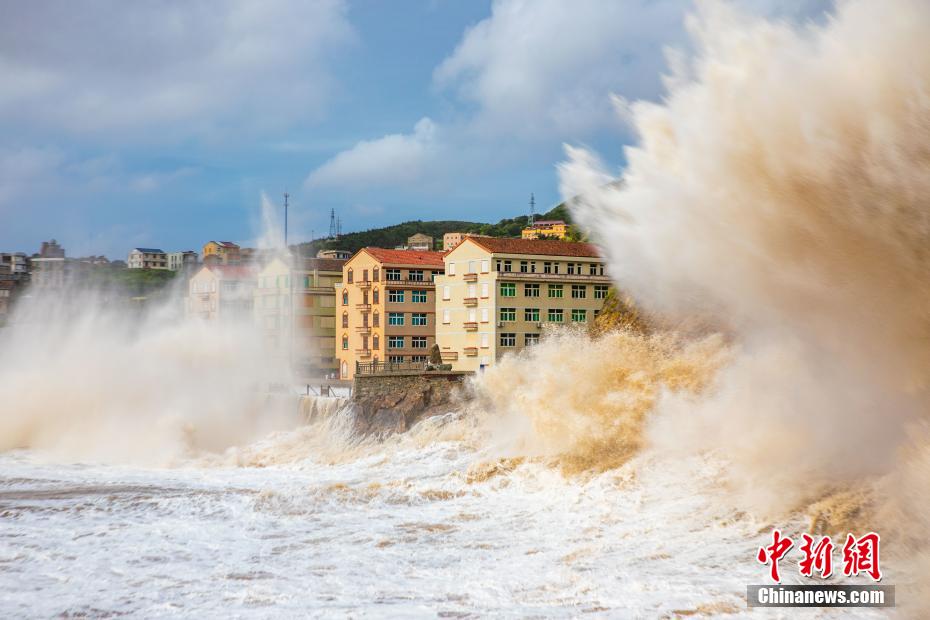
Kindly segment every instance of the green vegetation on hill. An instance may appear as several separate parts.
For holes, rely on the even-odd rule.
[[[450,232],[464,232],[497,237],[519,237],[523,228],[527,226],[529,219],[528,215],[521,215],[514,218],[503,219],[495,224],[461,221],[410,221],[391,226],[344,234],[338,240],[328,239],[319,239],[311,242],[299,244],[299,252],[305,256],[312,256],[322,249],[340,249],[355,252],[364,247],[373,247],[392,248],[404,245],[409,237],[417,233],[422,233],[433,237],[438,250],[441,248],[443,234]],[[571,224],[571,219],[565,204],[560,204],[548,212],[537,216],[537,220],[563,220]]]
[[[122,266],[104,265],[99,265],[92,267],[88,274],[88,285],[93,288],[117,293],[122,296],[131,297],[151,296],[161,292],[176,278],[177,272],[161,269],[128,269]]]

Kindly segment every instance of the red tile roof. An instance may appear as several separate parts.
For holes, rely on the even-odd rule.
[[[598,258],[602,256],[593,244],[555,240],[540,240],[513,238],[504,238],[477,236],[472,236],[462,240],[463,244],[468,241],[475,243],[493,253],[582,257]]]
[[[391,250],[371,247],[367,247],[360,250],[367,253],[380,262],[385,264],[411,266],[419,266],[444,267],[443,258],[446,254],[443,252],[408,250]]]

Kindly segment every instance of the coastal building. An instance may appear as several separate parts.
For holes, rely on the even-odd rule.
[[[563,220],[544,220],[538,221],[523,229],[521,237],[524,239],[543,239],[541,238],[564,240],[568,235],[569,227]]]
[[[254,291],[254,315],[263,335],[266,347],[274,354],[291,362],[292,367],[306,377],[322,377],[337,373],[338,366],[335,359],[336,337],[336,298],[335,283],[342,280],[344,261],[314,258],[296,260],[296,265],[292,265],[289,259],[278,257],[269,261],[257,276],[257,285]]]
[[[128,253],[127,266],[130,269],[168,269],[168,260],[167,255],[163,250],[154,248],[134,248]]]
[[[434,238],[428,235],[421,233],[417,233],[407,238],[407,242],[406,249],[420,251],[430,251],[434,250]]]
[[[40,258],[65,258],[65,249],[61,247],[55,239],[47,242],[42,242],[38,256]]]
[[[333,249],[323,249],[318,251],[316,257],[318,258],[340,260],[347,260],[352,257],[352,252],[347,250]]]
[[[253,292],[256,282],[256,270],[244,266],[215,264],[203,266],[190,280],[187,307],[188,315],[210,320],[221,319],[234,319],[250,317],[253,306]]]
[[[462,242],[463,239],[470,236],[474,236],[473,233],[453,232],[443,234],[443,251],[447,252],[453,249]]]
[[[72,258],[62,257],[34,257],[29,260],[31,265],[30,282],[30,287],[37,290],[61,290],[73,287],[85,281],[93,265]]]
[[[192,269],[198,264],[198,254],[193,251],[189,250],[187,251],[180,251],[167,253],[167,268],[172,271],[179,271],[183,269]]]
[[[204,263],[215,263],[227,265],[237,265],[240,261],[240,246],[234,243],[227,241],[211,241],[203,245],[202,252]]]
[[[400,363],[422,363],[427,361],[429,348],[434,344],[436,323],[434,278],[442,274],[444,269],[442,252],[407,250],[391,250],[369,247],[359,251],[344,265],[342,281],[335,285],[337,301],[337,334],[336,351],[341,379],[353,379],[357,363],[385,362]]]
[[[0,253],[0,274],[17,275],[24,275],[28,273],[29,269],[29,260],[25,253],[20,252],[14,253]]]
[[[602,307],[611,283],[604,271],[604,261],[593,245],[553,240],[534,240],[470,236],[444,256],[445,274],[436,278],[436,336],[443,362],[452,364],[454,370],[478,370],[493,364],[504,355],[538,343],[545,325],[583,324],[593,320]]]

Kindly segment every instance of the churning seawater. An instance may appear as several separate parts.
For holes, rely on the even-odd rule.
[[[499,475],[474,476],[475,450],[452,439],[423,446],[403,441],[386,451],[335,464],[307,458],[284,466],[153,469],[106,465],[45,463],[39,454],[22,450],[0,458],[0,616],[10,618],[66,616],[216,617],[363,616],[367,617],[564,616],[658,617],[678,613],[745,612],[745,584],[759,582],[765,570],[752,559],[766,526],[714,499],[722,468],[708,459],[660,460],[646,454],[617,469],[582,480],[566,478],[558,470],[532,462],[501,469]]]

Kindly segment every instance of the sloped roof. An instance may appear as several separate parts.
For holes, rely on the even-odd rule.
[[[251,279],[256,277],[256,270],[252,267],[237,265],[227,265],[217,264],[205,266],[206,268],[215,273],[220,279],[242,280]]]
[[[444,266],[443,258],[446,254],[443,252],[408,250],[392,250],[380,248],[367,247],[360,250],[367,253],[377,260],[382,263],[399,265],[440,267]]]
[[[313,270],[337,272],[341,272],[343,267],[347,260],[341,259],[311,258],[305,258],[301,260],[301,269],[310,271]]]
[[[160,249],[150,248],[142,248],[136,247],[138,248],[134,248],[134,250],[144,253],[152,254],[153,253],[159,253],[164,254],[164,251]]]
[[[565,222],[562,220],[540,220],[533,223],[530,227],[545,227],[555,225],[565,225]]]
[[[513,238],[504,238],[477,236],[469,236],[458,247],[469,241],[477,244],[492,253],[581,257],[600,258],[601,256],[596,246],[586,243],[572,242],[556,240],[540,240]]]

